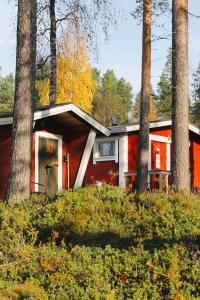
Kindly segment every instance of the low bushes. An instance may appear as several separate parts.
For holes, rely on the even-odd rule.
[[[199,205],[200,197],[180,194],[143,194],[139,196],[127,193],[121,189],[104,185],[99,188],[87,188],[74,191],[65,191],[51,198],[33,196],[29,201],[20,204],[5,206],[0,204],[0,299],[100,299],[104,300],[125,299],[199,299],[200,293],[200,216]]]

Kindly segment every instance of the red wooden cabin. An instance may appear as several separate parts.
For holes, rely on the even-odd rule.
[[[32,156],[32,192],[44,192],[45,190],[50,193],[54,193],[55,191],[72,187],[80,187],[82,186],[85,173],[96,135],[108,136],[110,131],[79,108],[73,104],[69,103],[50,107],[44,107],[35,111],[34,116],[34,125]],[[0,200],[4,197],[7,185],[9,164],[9,160],[12,132],[12,125],[13,119],[11,113],[0,113]]]
[[[126,183],[125,180],[127,176],[134,188],[136,181],[136,170],[138,147],[138,136],[139,124],[134,125],[110,126],[111,135],[108,137],[101,137],[96,139],[93,150],[93,153],[90,158],[85,177],[85,184],[90,184],[94,181],[102,181],[123,187],[124,187]],[[150,122],[149,165],[149,173],[154,175],[149,175],[149,188],[159,188],[159,174],[155,173],[170,173],[171,167],[171,121]],[[190,150],[190,163],[191,185],[191,189],[200,186],[200,130],[196,127],[192,125],[189,125],[190,142],[188,146]]]

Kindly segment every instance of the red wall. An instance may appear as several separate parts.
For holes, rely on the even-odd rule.
[[[195,187],[200,186],[200,141],[199,136],[193,133],[190,133],[190,142],[191,140],[190,147],[190,163],[191,179],[191,183],[193,187]]]
[[[57,121],[51,122],[48,118],[45,120],[37,121],[34,131],[46,131],[55,134],[59,134],[63,136],[63,157],[69,153],[70,162],[69,163],[69,175],[70,187],[73,187],[76,177],[80,163],[82,157],[89,132],[89,128],[84,125],[78,128],[68,128],[56,122]],[[0,199],[3,199],[6,190],[8,177],[9,160],[11,141],[11,132],[12,128],[11,125],[6,125],[4,126],[0,126]],[[33,134],[32,159],[31,189],[32,192],[34,192],[35,173],[35,134]],[[68,180],[67,175],[67,163],[63,161],[62,165],[63,179],[63,189],[67,188],[67,184]]]
[[[94,183],[94,181],[100,181],[108,183],[106,184],[116,185],[114,186],[118,185],[119,178],[118,177],[118,171],[119,167],[118,163],[115,163],[115,161],[109,161],[95,162],[97,163],[93,165],[93,159],[91,155],[91,157],[86,171],[85,180],[85,185],[90,185]]]
[[[63,156],[69,153],[70,155],[69,163],[70,175],[69,179],[70,183],[70,187],[73,187],[87,139],[90,130],[84,125],[77,128],[67,127],[55,121],[46,118],[45,120],[37,121],[36,124],[35,130],[41,130],[48,131],[55,134],[59,134],[63,136]],[[94,166],[92,154],[86,171],[84,182],[85,185],[92,184],[95,180],[100,181],[104,181],[110,184],[118,185],[118,172],[119,164],[113,161],[97,162]],[[3,198],[7,186],[9,159],[11,140],[11,125],[5,125],[0,127],[0,198]],[[190,138],[191,144],[190,148],[191,178],[191,186],[200,186],[200,137],[196,134],[190,132]],[[138,132],[130,132],[128,135],[128,172],[136,172],[138,148]],[[152,149],[153,153],[152,160],[152,168],[154,168],[155,161],[154,160],[155,148],[159,146],[161,153],[161,169],[166,169],[166,147],[164,143],[152,142]],[[171,136],[171,129],[156,129],[151,129],[149,133],[169,137]],[[67,163],[63,161],[63,188],[67,188]],[[31,181],[34,182],[35,152],[34,147],[35,143],[33,134],[33,148],[32,171],[32,176]],[[34,184],[32,184],[32,191],[34,191]],[[132,179],[133,183],[135,182],[134,176]]]
[[[77,127],[71,127],[61,124],[57,121],[51,122],[53,121],[49,118],[39,121],[36,127],[35,131],[43,130],[51,133],[56,134],[62,135],[63,141],[63,159],[69,152],[69,178],[70,188],[73,188],[78,170],[81,160],[83,154],[90,129],[84,125]],[[67,169],[68,163],[63,160],[62,163],[62,173],[63,177],[62,184],[63,189],[67,188],[68,179],[67,174]],[[35,155],[32,159],[34,160]],[[33,164],[34,166],[34,161]]]
[[[3,199],[4,195],[6,191],[7,183],[8,179],[9,161],[10,152],[11,142],[11,133],[12,127],[9,125],[2,125],[4,126],[0,126],[0,199]]]
[[[78,172],[79,167],[82,157],[85,147],[89,132],[89,130],[87,131],[77,132],[71,133],[67,140],[67,146],[70,157],[69,158],[70,164],[69,162],[70,170],[69,175],[70,183],[70,187],[73,187],[75,182],[76,176]]]
[[[137,170],[137,166],[138,146],[138,131],[136,132],[129,132],[128,137],[128,172],[136,172]],[[155,160],[156,156],[156,148],[160,148],[160,170],[162,169],[166,169],[166,145],[167,144],[159,142],[153,141],[151,142],[152,152],[151,162],[152,164],[152,170],[155,170],[156,168]],[[150,129],[150,134],[159,135],[157,136],[171,137],[171,129],[169,128],[164,129],[162,128],[153,128],[155,129]],[[156,175],[152,176],[151,177],[151,187],[156,187],[156,184],[157,180]],[[131,181],[133,185],[134,188],[136,188],[136,176],[132,176]]]

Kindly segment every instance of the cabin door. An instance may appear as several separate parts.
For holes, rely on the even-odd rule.
[[[39,147],[38,159],[39,165],[38,163],[39,170],[38,175],[38,189],[41,193],[45,191],[49,194],[54,194],[58,191],[59,187],[58,185],[59,169],[59,161],[58,156],[59,148],[59,143],[58,139],[56,139],[45,137],[39,136],[39,142],[38,149]]]

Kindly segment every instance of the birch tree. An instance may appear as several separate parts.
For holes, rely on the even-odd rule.
[[[97,0],[71,0],[67,1],[63,0],[43,0],[40,5],[39,14],[41,28],[40,33],[40,37],[49,38],[46,34],[50,34],[50,53],[47,57],[46,61],[50,58],[51,76],[50,83],[49,104],[56,104],[56,84],[57,62],[56,58],[57,52],[57,41],[58,43],[57,35],[60,39],[61,33],[57,34],[60,27],[62,32],[66,32],[66,29],[73,32],[77,31],[77,37],[79,37],[81,32],[86,37],[88,44],[92,45],[96,50],[97,46],[97,31],[102,29],[107,39],[108,35],[108,29],[111,24],[116,23],[114,16],[116,11],[112,5],[112,1],[106,0],[101,1]],[[49,24],[43,21],[49,18]]]

